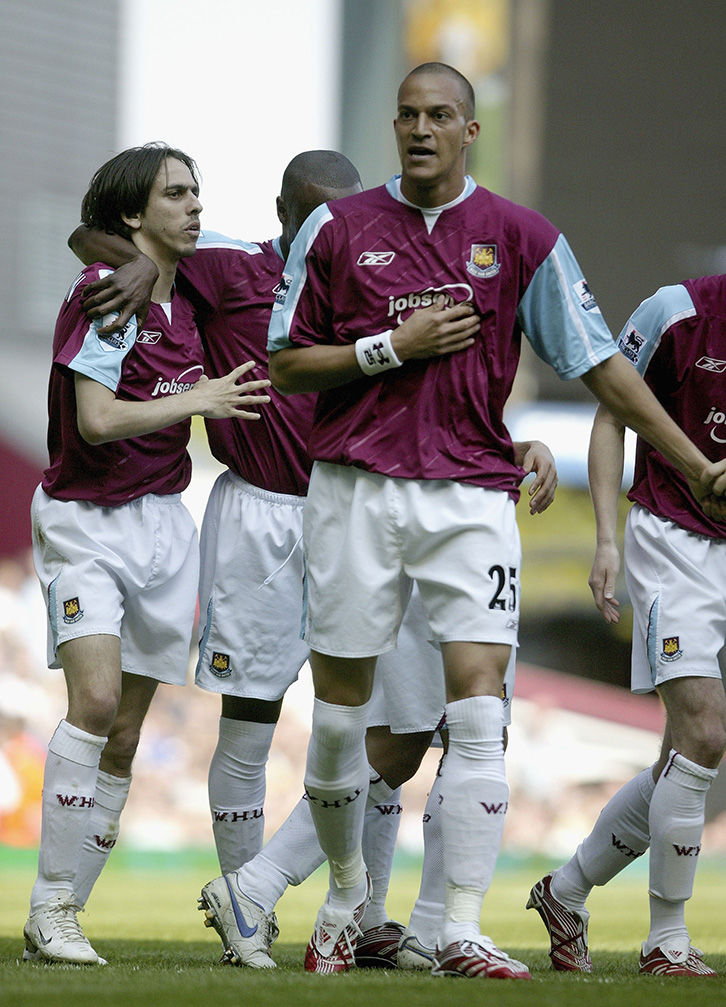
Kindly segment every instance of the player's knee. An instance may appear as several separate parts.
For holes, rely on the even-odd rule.
[[[412,778],[417,771],[433,737],[433,731],[403,734],[391,734],[387,740],[386,745],[379,745],[374,758],[369,760],[374,768],[393,789],[400,786]]]
[[[107,737],[111,731],[120,699],[120,693],[101,690],[95,691],[91,687],[80,694],[75,693],[69,700],[68,720],[88,733],[101,737]]]
[[[699,739],[702,756],[697,762],[710,768],[716,768],[720,763],[726,750],[726,725],[720,720],[715,720],[703,726]]]
[[[119,776],[129,776],[140,738],[140,728],[134,727],[125,727],[111,732],[103,753],[103,761],[106,771]]]
[[[709,768],[716,768],[720,763],[726,750],[726,724],[721,718],[704,716],[691,724],[687,738],[683,738],[683,744],[677,748],[685,757],[702,766]]]

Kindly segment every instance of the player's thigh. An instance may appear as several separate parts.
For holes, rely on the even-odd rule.
[[[106,736],[111,728],[120,702],[122,678],[120,640],[118,636],[106,634],[93,634],[72,639],[59,645],[58,654],[63,668],[68,694],[68,721],[74,725],[93,734]]]

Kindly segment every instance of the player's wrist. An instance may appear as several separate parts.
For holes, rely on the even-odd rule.
[[[372,336],[361,337],[355,343],[355,352],[358,365],[365,374],[374,375],[386,370],[402,366],[403,361],[398,356],[393,347],[391,339],[392,330],[388,330],[382,333]]]

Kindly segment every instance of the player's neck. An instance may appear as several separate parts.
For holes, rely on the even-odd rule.
[[[463,193],[466,183],[464,172],[463,171],[455,176],[430,182],[423,179],[416,179],[403,175],[401,179],[401,194],[410,202],[416,206],[428,209],[443,206],[457,199]]]
[[[176,264],[170,266],[157,263],[159,270],[159,276],[153,288],[151,300],[156,303],[165,303],[171,301],[176,271]]]
[[[157,244],[146,240],[143,234],[134,233],[132,239],[137,248],[153,261],[159,272],[157,280],[153,288],[151,300],[156,303],[170,302],[179,258],[175,255],[167,254],[165,247],[159,248]]]

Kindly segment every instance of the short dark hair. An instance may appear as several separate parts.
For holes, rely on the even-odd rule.
[[[351,188],[361,183],[358,171],[349,159],[339,152],[331,150],[312,150],[299,153],[287,165],[282,178],[281,193],[286,200],[302,185],[312,183],[319,187],[332,190]]]
[[[187,165],[197,185],[200,179],[196,162],[184,152],[157,141],[125,150],[109,160],[96,171],[83,198],[81,209],[82,224],[130,239],[132,232],[123,219],[143,212],[146,208],[151,191],[162,164],[169,158],[176,159]]]
[[[453,67],[447,64],[439,62],[428,62],[419,65],[409,72],[408,77],[420,74],[439,74],[449,76],[459,85],[464,106],[464,111],[468,121],[474,119],[476,101],[473,86],[466,77]]]

